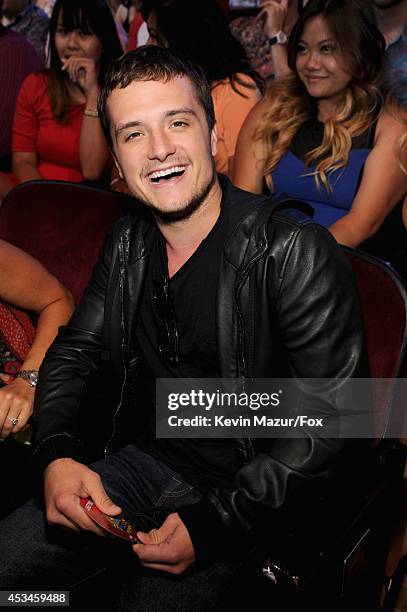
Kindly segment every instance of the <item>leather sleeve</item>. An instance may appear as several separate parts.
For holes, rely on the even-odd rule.
[[[281,335],[293,376],[300,378],[324,378],[332,380],[368,376],[368,370],[359,300],[351,267],[342,251],[327,230],[311,222],[302,227],[297,234],[288,256],[282,267],[281,282],[277,298],[277,317]],[[338,468],[338,459],[349,441],[342,439],[316,437],[309,428],[302,438],[287,438],[273,441],[270,451],[259,455],[239,471],[236,481],[237,487],[230,499],[234,514],[240,521],[249,525],[256,521],[258,510],[278,511],[276,518],[285,521],[289,515],[294,521],[296,514],[300,515],[304,509],[301,505],[315,489],[316,482],[322,483],[334,475]],[[278,530],[278,520],[274,526]]]
[[[328,231],[311,222],[299,229],[285,259],[279,269],[270,271],[269,287],[276,300],[277,322],[293,376],[301,378],[316,378],[343,379],[368,376],[368,370],[359,300],[351,268],[345,256]],[[311,429],[304,429],[303,437],[268,440],[269,447],[240,469],[235,480],[235,491],[213,491],[209,498],[216,509],[225,526],[247,535],[254,531],[264,540],[267,536],[275,543],[294,528],[304,524],[306,516],[312,516],[317,526],[319,513],[313,514],[324,486],[338,473],[347,449],[353,445],[351,440],[317,437]],[[183,518],[193,533],[192,514],[186,510]],[[263,301],[257,298],[257,308],[265,307],[267,301],[264,295]],[[320,410],[329,410],[329,406],[321,405]]]
[[[79,410],[82,398],[86,390],[89,375],[97,370],[101,357],[105,299],[105,295],[109,278],[113,248],[116,246],[111,233],[106,239],[99,258],[94,268],[91,280],[80,303],[68,324],[60,328],[58,335],[49,349],[40,369],[38,386],[36,390],[33,419],[34,443],[34,458],[37,469],[41,471],[53,460],[60,457],[71,457],[79,461],[86,462],[80,438]]]

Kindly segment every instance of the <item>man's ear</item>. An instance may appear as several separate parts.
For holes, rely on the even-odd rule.
[[[218,149],[217,144],[218,140],[217,131],[216,125],[215,125],[211,132],[211,148],[212,156],[214,157],[216,154]]]
[[[111,150],[112,156],[116,167],[119,175],[120,179],[124,180],[124,176],[122,172],[122,170],[116,157],[112,149]]]

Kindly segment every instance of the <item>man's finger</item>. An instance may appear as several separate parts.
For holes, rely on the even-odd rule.
[[[90,519],[78,502],[78,507],[71,511],[58,510],[59,513],[56,518],[49,521],[52,524],[57,524],[77,531],[81,531],[85,530],[94,532],[98,535],[105,535],[103,531],[97,525],[92,519]]]
[[[82,529],[93,532],[99,536],[103,536],[104,537],[106,536],[106,532],[104,532],[102,528],[101,528],[91,519],[87,516],[86,511],[81,506],[81,511],[83,512],[84,516],[84,520],[81,519],[81,529]]]
[[[88,494],[94,502],[100,511],[111,516],[114,516],[121,513],[122,509],[118,506],[110,499],[102,485],[94,487],[89,487],[89,492]]]
[[[80,527],[70,518],[64,514],[59,512],[51,516],[47,516],[47,521],[49,525],[54,526],[58,526],[70,529],[76,531],[80,531]]]
[[[134,544],[132,547],[134,551],[142,562],[149,563],[158,563],[172,565],[178,563],[179,559],[175,557],[170,546],[165,542],[158,544]]]
[[[156,529],[152,529],[151,531],[147,533],[143,532],[137,532],[137,537],[140,541],[143,544],[148,545],[146,544],[151,544],[156,545],[161,543],[166,540],[165,539],[160,532],[160,530]]]
[[[180,568],[178,572],[176,569],[177,566],[173,565],[168,565],[153,563],[141,562],[141,565],[146,568],[153,570],[164,571],[168,573],[177,574],[183,573],[182,572]]]

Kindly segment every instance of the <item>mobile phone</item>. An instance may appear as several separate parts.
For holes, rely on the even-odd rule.
[[[113,517],[102,512],[96,505],[91,498],[80,498],[80,503],[87,514],[92,520],[110,534],[128,542],[132,544],[139,543],[136,533],[139,530],[122,514]]]

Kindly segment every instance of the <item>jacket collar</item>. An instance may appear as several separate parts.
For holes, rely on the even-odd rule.
[[[246,378],[248,374],[244,348],[244,333],[241,310],[239,303],[240,292],[253,264],[264,254],[268,247],[267,229],[269,220],[272,214],[280,204],[280,200],[260,199],[257,196],[258,202],[251,212],[241,219],[230,235],[225,245],[219,271],[217,298],[217,338],[220,372],[222,378]],[[229,183],[227,187],[227,197],[231,197],[231,206],[236,196],[240,197],[242,192],[238,191]]]
[[[272,214],[281,208],[287,208],[287,198],[282,196],[262,197],[247,193],[235,188],[227,178],[221,175],[219,178],[224,199],[231,207],[238,198],[252,198],[256,203],[251,212],[241,219],[233,230],[226,243],[220,265],[217,295],[217,331],[221,376],[227,378],[235,378],[247,375],[244,359],[242,329],[239,325],[239,292],[253,265],[268,249],[268,225]],[[152,214],[145,206],[136,202],[131,221],[127,228],[122,234],[119,248],[123,316],[126,332],[126,343],[131,337],[131,332],[146,273],[149,254],[159,231]],[[122,274],[126,274],[126,280],[122,279]]]

